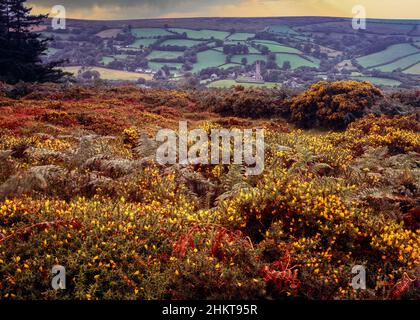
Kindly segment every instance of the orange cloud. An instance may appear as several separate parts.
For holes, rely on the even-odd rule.
[[[226,16],[233,17],[295,16],[352,16],[352,6],[360,4],[366,7],[368,18],[387,18],[420,19],[419,0],[402,0],[398,1],[392,0],[245,0],[223,1],[193,1],[189,0],[147,1],[111,1],[103,2],[87,0],[78,4],[74,1],[67,7],[67,16],[71,18],[92,19],[124,19],[147,18],[159,18],[166,17],[170,18],[215,16],[220,17]],[[48,13],[51,9],[45,5],[49,1],[33,0],[33,13]]]

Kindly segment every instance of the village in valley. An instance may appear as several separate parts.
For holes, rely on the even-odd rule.
[[[418,86],[420,75],[420,28],[416,20],[371,20],[366,30],[353,30],[349,19],[337,18],[242,18],[230,19],[226,18],[141,20],[102,22],[70,20],[66,29],[53,30],[48,24],[36,31],[53,40],[45,60],[50,61],[61,59],[66,61],[63,69],[71,73],[80,81],[104,80],[109,81],[134,81],[145,87],[184,85],[221,88],[238,85],[273,88],[279,86],[298,88],[323,80],[331,81],[348,79],[366,81],[385,88],[409,88]],[[220,29],[213,29],[216,24]]]

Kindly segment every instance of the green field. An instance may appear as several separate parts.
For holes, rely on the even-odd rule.
[[[153,38],[170,35],[173,34],[162,28],[133,28],[132,30],[131,28],[131,33],[137,38]]]
[[[402,58],[392,63],[387,64],[382,66],[376,67],[373,69],[377,69],[383,72],[391,72],[398,69],[402,69],[403,70],[419,62],[420,62],[420,51],[419,53]]]
[[[257,61],[267,61],[267,57],[261,54],[247,54],[245,55],[235,55],[233,56],[231,61],[235,63],[241,64],[242,63],[242,59],[245,58],[247,59],[247,64],[252,64],[256,62]]]
[[[132,56],[125,54],[118,54],[110,56],[113,57],[118,60],[125,60]]]
[[[393,45],[382,51],[372,54],[358,58],[357,61],[359,64],[366,68],[370,68],[391,62],[397,59],[413,53],[420,52],[420,50],[412,45],[407,43],[402,43],[404,44],[399,44]]]
[[[150,60],[155,59],[175,59],[179,57],[183,56],[183,52],[171,51],[166,51],[154,50],[146,57]]]
[[[283,45],[280,44],[274,41],[264,40],[259,40],[257,41],[253,41],[253,43],[258,44],[265,46],[272,52],[277,53],[281,52],[288,53],[292,53],[301,54],[301,51],[297,49]]]
[[[277,86],[279,84],[275,83],[267,82],[262,84],[258,83],[239,83],[234,80],[217,80],[207,85],[207,87],[212,88],[229,88],[233,86],[239,85],[245,87],[262,87],[273,88]]]
[[[150,69],[154,70],[158,70],[162,68],[162,67],[166,65],[172,70],[180,70],[182,67],[182,63],[163,63],[153,62],[149,62],[148,64]]]
[[[295,54],[283,53],[277,53],[276,56],[276,62],[280,69],[285,61],[289,61],[291,65],[291,68],[294,69],[301,67],[312,67],[316,68],[319,67],[319,60],[311,57],[312,62],[300,56]]]
[[[248,46],[248,50],[250,51],[247,51],[251,54],[260,54],[261,52],[257,49],[249,45]]]
[[[191,39],[211,39],[211,38],[223,40],[231,33],[225,31],[221,31],[205,29],[201,30],[196,30],[181,28],[171,28],[170,31],[175,32],[181,34],[186,33],[188,38]]]
[[[241,66],[240,64],[232,63],[227,63],[229,64],[225,64],[218,67],[221,69],[228,69],[232,67],[237,67]]]
[[[144,47],[148,47],[153,44],[157,41],[157,39],[149,38],[145,38],[143,39],[136,39],[135,42],[130,45],[130,47],[141,48],[142,46]]]
[[[205,50],[207,51],[199,52],[197,55],[197,63],[194,64],[192,72],[198,72],[203,69],[211,67],[217,67],[225,64],[226,62],[226,55],[221,52],[214,50]]]
[[[153,76],[149,74],[130,72],[110,69],[98,67],[94,67],[89,70],[94,70],[100,72],[100,78],[104,80],[113,80],[132,81],[136,81],[140,78],[143,78],[147,80],[151,80]],[[73,67],[65,67],[61,68],[62,70],[73,74],[73,75],[77,75],[81,67],[79,66],[75,66]]]
[[[112,62],[115,61],[115,58],[110,56],[104,56],[100,61],[101,64],[107,65]]]
[[[288,26],[286,25],[275,25],[277,26],[273,26],[269,27],[269,32],[278,33],[293,35],[298,35],[300,34]]]
[[[411,74],[415,74],[420,75],[420,63],[417,63],[417,64],[403,71],[404,73]]]
[[[358,76],[356,77],[350,77],[354,80],[362,81],[366,81],[370,82],[375,85],[382,86],[387,86],[396,87],[400,85],[402,83],[396,80],[385,78],[376,77],[362,76]]]
[[[102,57],[101,61],[100,62],[105,65],[107,65],[112,62],[116,60],[122,61],[127,60],[130,56],[126,54],[118,54],[116,55],[106,56]]]
[[[241,33],[235,33],[227,38],[227,40],[236,41],[244,41],[248,39],[248,38],[252,38],[256,35],[252,33],[245,33],[239,32]]]
[[[189,48],[200,44],[205,42],[203,41],[198,40],[180,39],[171,39],[167,40],[160,44],[163,46],[167,45],[176,46],[184,46]]]

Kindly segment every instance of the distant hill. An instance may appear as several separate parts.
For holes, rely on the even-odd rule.
[[[372,81],[376,85],[392,87],[418,87],[420,71],[420,20],[367,19],[367,30],[353,30],[351,19],[335,17],[268,17],[264,18],[205,18],[114,20],[87,20],[67,19],[67,30],[53,30],[47,25],[35,31],[55,39],[45,60],[68,59],[68,66],[99,67],[131,72],[153,74],[155,80],[179,79],[192,72],[202,83],[209,85],[212,80],[228,79],[233,80],[239,75],[251,76],[258,60],[262,65],[262,76],[267,83],[287,84],[291,81],[298,86],[315,82],[321,78],[328,80],[355,79]]]

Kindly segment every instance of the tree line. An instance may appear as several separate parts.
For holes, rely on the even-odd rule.
[[[51,62],[46,64],[42,63],[42,56],[48,48],[49,39],[42,39],[40,34],[32,31],[34,27],[40,26],[48,16],[46,15],[31,15],[32,9],[26,6],[26,0],[0,0],[0,80],[7,83],[14,84],[20,81],[29,82],[54,82],[59,80],[65,74],[60,70],[56,68],[62,61]]]

